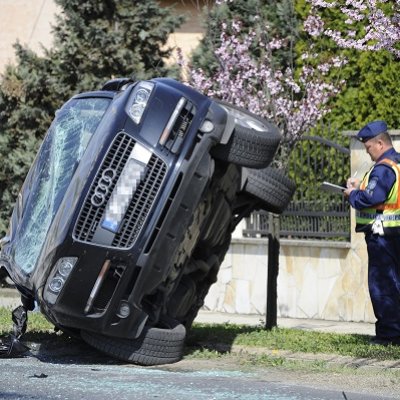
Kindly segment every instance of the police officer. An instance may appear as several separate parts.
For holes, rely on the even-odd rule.
[[[358,132],[357,137],[364,145],[366,150],[374,164],[361,181],[350,177],[347,182],[347,188],[344,193],[352,207],[356,209],[356,231],[365,233],[368,255],[368,279],[369,291],[376,320],[376,337],[372,339],[371,344],[389,345],[400,345],[400,154],[394,150],[385,121],[374,121],[369,123]]]

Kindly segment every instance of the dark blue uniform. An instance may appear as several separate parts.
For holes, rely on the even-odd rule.
[[[400,235],[381,236],[373,233],[368,229],[365,233],[369,260],[368,269],[368,282],[370,295],[375,315],[377,319],[376,326],[376,337],[384,339],[395,339],[400,340]],[[355,209],[359,210],[383,203],[387,198],[392,187],[396,180],[396,176],[392,168],[386,164],[376,164],[371,172],[366,190],[354,190],[350,193],[349,202]],[[400,164],[400,155],[392,148],[384,153],[377,161],[387,158]]]

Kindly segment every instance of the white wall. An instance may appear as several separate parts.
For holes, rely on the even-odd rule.
[[[52,0],[0,0],[0,13],[1,17],[0,28],[0,72],[4,70],[5,65],[15,60],[13,45],[17,40],[23,45],[25,45],[37,52],[41,53],[41,45],[47,48],[51,46],[51,24],[55,21],[54,17],[57,10],[56,6]]]
[[[367,266],[350,244],[319,241],[295,241],[282,239],[280,250],[278,284],[278,316],[283,317],[351,321],[364,321],[375,322],[367,288]],[[266,305],[267,272],[268,258],[268,239],[257,239],[245,238],[232,240],[231,246],[220,269],[217,282],[211,288],[205,300],[205,308],[209,310],[230,313],[265,315]]]

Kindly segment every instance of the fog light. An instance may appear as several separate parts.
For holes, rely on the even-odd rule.
[[[61,290],[65,282],[64,279],[58,276],[53,278],[49,285],[49,289],[55,293],[59,293]]]
[[[59,259],[52,270],[47,281],[47,285],[45,287],[43,296],[45,301],[51,304],[55,304],[55,303],[65,284],[67,280],[78,260],[78,257],[65,257]]]
[[[119,308],[117,315],[118,317],[123,318],[127,318],[130,314],[130,305],[126,302],[121,302]]]

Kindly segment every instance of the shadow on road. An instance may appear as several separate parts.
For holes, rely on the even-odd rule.
[[[185,354],[190,354],[195,352],[207,350],[212,351],[217,351],[222,354],[229,353],[235,340],[238,335],[259,331],[261,327],[238,325],[237,326],[229,325],[229,330],[225,324],[195,324],[187,334],[186,343],[186,349]]]
[[[48,363],[67,364],[126,364],[126,362],[115,359],[98,351],[91,347],[78,337],[72,337],[65,333],[57,333],[53,332],[43,333],[27,332],[23,337],[22,342],[29,347],[30,350],[27,356],[36,358],[42,362]],[[185,344],[185,355],[206,351],[217,351],[222,354],[230,352],[235,339],[238,334],[249,333],[261,329],[256,327],[244,326],[230,327],[227,330],[224,325],[195,325],[188,333]]]
[[[35,333],[29,332],[23,336],[22,342],[30,348],[30,352],[26,355],[36,358],[42,362],[46,363],[69,364],[78,364],[82,365],[89,364],[121,364],[124,362],[112,358],[96,350],[91,347],[78,337],[72,337],[64,333]]]

